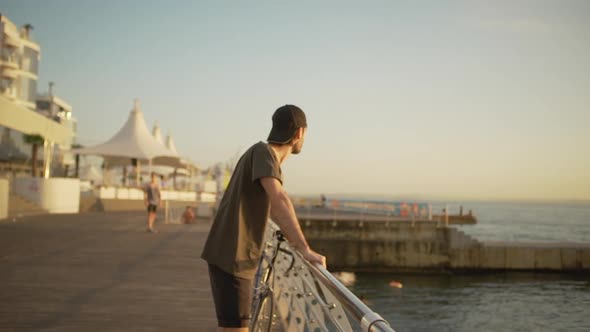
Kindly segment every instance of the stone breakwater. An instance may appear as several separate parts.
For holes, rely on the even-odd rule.
[[[481,242],[452,227],[445,227],[436,222],[430,221],[390,220],[360,220],[352,216],[335,218],[325,215],[299,215],[302,228],[311,246],[325,255],[332,270],[338,269],[356,271],[485,271],[510,270],[533,271],[590,272],[590,244],[578,243],[553,243]]]

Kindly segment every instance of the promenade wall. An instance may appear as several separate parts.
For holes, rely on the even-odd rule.
[[[37,205],[50,213],[79,213],[80,183],[79,179],[69,178],[52,178],[20,177],[13,179],[14,193]]]

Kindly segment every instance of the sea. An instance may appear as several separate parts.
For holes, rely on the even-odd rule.
[[[356,295],[364,298],[371,309],[386,319],[397,332],[413,331],[590,331],[590,274],[536,273],[510,272],[509,273],[453,274],[434,273],[430,274],[356,273],[356,282],[349,287]],[[477,218],[477,225],[454,226],[478,240],[487,241],[543,242],[560,243],[590,243],[590,202],[555,202],[551,203],[509,202],[436,202],[432,203],[434,213],[446,207],[450,213],[458,213],[462,205],[464,214],[470,210]],[[403,284],[402,288],[389,287],[391,280]]]

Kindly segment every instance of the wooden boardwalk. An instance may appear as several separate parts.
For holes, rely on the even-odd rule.
[[[30,217],[0,222],[0,331],[214,331],[216,323],[206,264],[199,258],[209,227],[208,221],[190,225],[161,225],[161,215],[156,225],[161,233],[153,234],[145,232],[145,213],[135,212],[103,213],[98,212],[73,215],[50,215]]]

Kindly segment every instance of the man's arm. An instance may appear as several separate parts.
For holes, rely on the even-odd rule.
[[[302,232],[296,216],[294,208],[288,196],[284,190],[280,182],[275,177],[264,177],[260,179],[262,185],[270,199],[271,209],[271,216],[273,220],[279,227],[289,241],[290,245],[302,254],[304,258],[311,262],[316,262],[326,267],[326,261],[325,257],[311,250]]]

